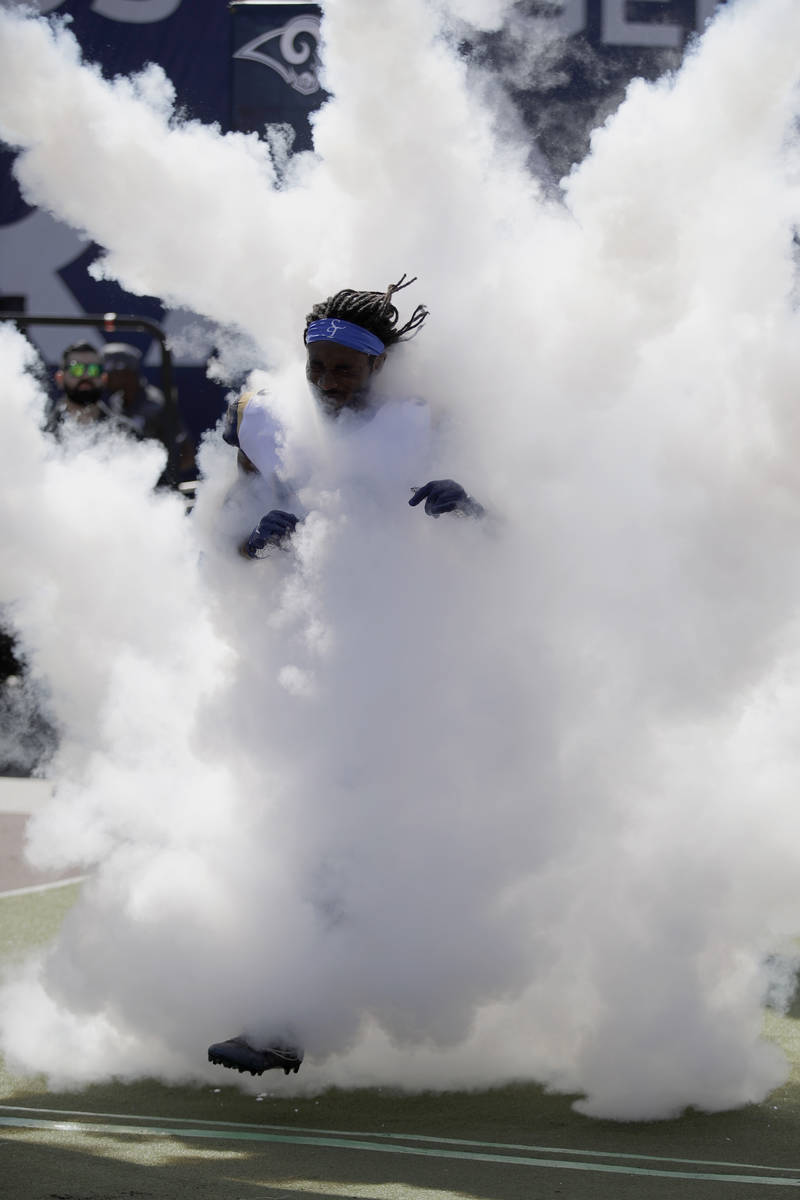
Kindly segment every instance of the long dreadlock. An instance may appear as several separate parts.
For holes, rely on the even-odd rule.
[[[407,322],[398,329],[399,313],[392,301],[393,296],[416,281],[416,277],[406,280],[405,273],[398,282],[389,286],[384,293],[346,289],[340,291],[315,306],[306,318],[306,328],[314,321],[326,318],[345,320],[362,327],[379,338],[387,348],[410,337],[419,330],[429,314],[424,305],[418,305]]]

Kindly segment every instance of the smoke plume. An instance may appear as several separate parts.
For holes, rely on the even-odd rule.
[[[582,1111],[620,1119],[670,1116],[689,1104],[712,1111],[760,1099],[787,1074],[780,1052],[760,1036],[769,957],[800,929],[798,878],[800,498],[797,392],[800,365],[793,235],[799,216],[797,138],[800,12],[795,0],[743,0],[726,6],[676,74],[633,84],[555,200],[528,171],[528,147],[500,130],[441,27],[455,15],[491,30],[503,21],[501,3],[431,5],[423,0],[328,0],[323,29],[328,102],[315,118],[315,149],[276,166],[269,141],[181,121],[162,70],[106,81],[61,24],[14,10],[0,11],[0,136],[20,150],[15,169],[26,197],[106,247],[102,269],[129,290],[162,297],[241,333],[277,424],[286,467],[305,466],[307,517],[292,552],[252,564],[236,555],[237,540],[260,515],[256,494],[232,496],[236,457],[214,430],[204,443],[199,503],[188,519],[176,497],[151,494],[163,463],[154,447],[80,433],[55,448],[38,432],[42,398],[23,337],[1,328],[0,503],[8,538],[1,595],[60,729],[53,802],[29,828],[33,861],[91,869],[91,877],[49,953],[6,979],[0,998],[0,1042],[11,1066],[72,1084],[108,1078],[220,1079],[204,1061],[206,1044],[240,1032],[299,1037],[308,1059],[289,1089],[364,1084],[453,1088],[530,1078],[582,1096]],[[387,406],[361,431],[319,420],[303,381],[302,321],[312,304],[342,287],[382,289],[406,271],[420,278],[397,302],[426,302],[432,316],[417,339],[393,352],[381,381]],[[407,504],[411,487],[442,476],[456,478],[488,508],[486,520],[432,519]]]

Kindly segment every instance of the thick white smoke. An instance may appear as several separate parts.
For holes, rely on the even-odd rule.
[[[324,55],[331,101],[315,119],[315,154],[299,155],[279,184],[264,142],[178,121],[163,74],[105,82],[59,25],[7,10],[0,15],[0,134],[23,151],[16,166],[26,196],[107,246],[106,270],[126,286],[185,306],[255,339],[289,462],[311,464],[307,518],[293,554],[248,564],[234,550],[258,500],[230,501],[235,457],[215,433],[205,444],[200,502],[188,520],[174,499],[149,495],[161,465],[154,449],[82,438],[55,450],[37,433],[37,393],[19,334],[0,330],[7,395],[0,409],[0,501],[9,535],[2,591],[37,671],[49,681],[62,734],[53,804],[31,828],[36,861],[95,868],[52,953],[6,983],[0,999],[0,1040],[11,1065],[72,1083],[109,1077],[224,1078],[203,1063],[206,1043],[240,1032],[297,1034],[308,1054],[295,1088],[367,1082],[453,1088],[530,1077],[585,1095],[584,1112],[623,1119],[667,1116],[690,1104],[713,1110],[761,1098],[786,1075],[780,1053],[760,1037],[767,956],[800,929],[799,704],[800,497],[796,393],[800,362],[792,235],[799,218],[796,129],[800,15],[796,0],[744,0],[728,5],[676,77],[634,87],[554,204],[526,172],[527,149],[500,139],[438,23],[455,15],[492,28],[501,4],[433,5],[421,0],[327,0]],[[382,383],[389,396],[424,395],[438,430],[426,440],[415,408],[390,403],[361,437],[318,421],[304,387],[300,328],[310,305],[341,286],[381,288],[406,270],[421,277],[407,295],[433,313],[418,340],[396,352]],[[491,509],[486,522],[428,518],[406,504],[411,486],[440,475],[455,476]],[[91,159],[93,174],[73,173],[69,163]]]

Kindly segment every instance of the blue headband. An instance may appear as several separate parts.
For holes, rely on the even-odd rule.
[[[381,355],[385,350],[385,345],[380,339],[359,325],[344,320],[333,318],[326,318],[311,322],[306,331],[306,342],[325,341],[333,341],[349,347],[368,355]]]

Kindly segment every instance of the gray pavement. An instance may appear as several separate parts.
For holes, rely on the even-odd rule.
[[[55,871],[43,871],[33,867],[24,857],[25,829],[29,816],[41,809],[50,798],[52,791],[51,783],[37,779],[0,777],[0,895],[34,887],[44,887],[74,876],[75,872]]]

